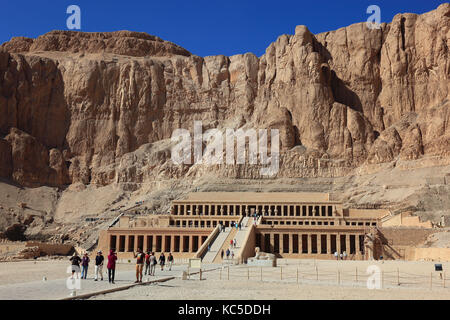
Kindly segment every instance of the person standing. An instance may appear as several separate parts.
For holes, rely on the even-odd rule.
[[[156,257],[154,252],[152,252],[150,258],[150,275],[155,275],[155,272],[157,261]]]
[[[107,264],[109,283],[110,283],[114,284],[116,264],[117,256],[115,252],[111,248],[110,253],[107,258],[108,258],[108,264]]]
[[[75,251],[73,255],[69,260],[71,261],[72,271],[72,280],[75,272],[77,273],[77,278],[79,278],[80,271],[80,267],[81,259]]]
[[[90,260],[88,256],[88,253],[85,253],[82,259],[82,275],[81,277],[82,279],[86,279],[87,278],[87,274]]]
[[[224,254],[224,250],[222,248],[221,253],[221,260],[223,261]]]
[[[226,255],[228,261],[230,254],[230,250],[228,249],[226,251]]]
[[[161,271],[163,271],[165,263],[166,258],[165,257],[164,253],[161,253],[161,254],[159,258],[159,262],[161,267]]]
[[[136,279],[135,283],[142,283],[143,272],[143,268],[145,260],[145,255],[143,251],[139,248],[138,249],[136,253],[133,252],[134,258],[136,258]]]
[[[171,268],[173,264],[174,260],[174,258],[172,254],[170,252],[168,258],[169,271],[171,271]]]
[[[230,242],[230,247],[233,247],[233,239],[231,239]]]
[[[98,276],[100,273],[101,281],[103,281],[103,271],[102,273],[103,268],[104,258],[101,251],[98,251],[97,255],[95,259],[95,277],[94,281],[98,281]]]
[[[335,251],[334,255],[337,261],[338,259],[339,261],[339,255],[337,251]]]
[[[234,259],[234,251],[231,251],[231,257],[233,261]]]
[[[145,271],[144,275],[150,275],[150,257],[151,255],[150,251],[148,251],[145,256]]]

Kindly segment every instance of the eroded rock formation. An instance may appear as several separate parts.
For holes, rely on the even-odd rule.
[[[294,35],[281,35],[260,58],[250,53],[228,57],[224,56],[199,57],[174,44],[146,34],[126,31],[107,33],[90,33],[54,31],[35,39],[15,38],[0,47],[0,176],[26,186],[48,185],[58,186],[76,183],[105,185],[115,183],[139,184],[148,181],[201,175],[207,170],[219,176],[259,178],[257,167],[247,165],[206,168],[173,165],[170,160],[170,137],[176,128],[192,129],[194,120],[202,120],[205,128],[280,128],[282,155],[279,177],[309,177],[346,175],[355,169],[387,162],[435,157],[448,164],[450,151],[449,51],[450,41],[450,4],[446,3],[426,15],[400,14],[379,29],[371,30],[361,23],[314,36],[305,26],[297,26]]]

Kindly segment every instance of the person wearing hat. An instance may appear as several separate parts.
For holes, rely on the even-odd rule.
[[[77,278],[79,278],[80,271],[80,267],[81,259],[78,255],[76,251],[72,254],[74,255],[69,259],[71,261],[72,273],[72,279],[74,275],[76,272],[77,274]]]
[[[103,256],[101,251],[98,251],[95,261],[95,280],[93,281],[98,281],[98,276],[100,273],[101,281],[103,281],[103,274],[102,269],[103,271],[104,256]]]

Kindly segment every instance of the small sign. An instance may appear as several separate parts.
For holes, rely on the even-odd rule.
[[[443,269],[442,264],[435,264],[435,271],[443,271]]]
[[[192,269],[201,269],[201,259],[199,258],[192,258],[190,259],[189,260],[189,268]]]

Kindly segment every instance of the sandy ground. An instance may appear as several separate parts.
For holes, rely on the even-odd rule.
[[[200,299],[211,300],[256,299],[282,300],[289,299],[440,299],[450,300],[450,262],[442,263],[444,271],[448,271],[445,288],[439,273],[434,271],[434,262],[378,261],[288,260],[280,259],[278,267],[270,268],[248,267],[244,265],[235,266],[205,265],[204,268],[216,268],[216,270],[204,273],[202,282],[197,275],[188,280],[181,280],[181,273],[187,266],[176,266],[171,274],[177,279],[161,283],[141,286],[118,292],[93,297],[92,299],[165,299],[185,300]],[[42,282],[43,276],[47,277],[49,286],[63,287],[63,281],[67,276],[66,270],[68,262],[59,260],[43,261],[5,262],[0,264],[0,288],[7,290],[12,297],[26,298],[25,292],[27,287],[31,290],[37,290],[37,282]],[[368,266],[377,266],[382,273],[383,279],[381,289],[367,289]],[[119,264],[118,269],[124,271],[121,285],[133,282],[134,264]],[[90,270],[88,278],[92,278],[92,270]],[[168,272],[164,271],[161,275],[168,276]],[[61,298],[68,296],[63,289],[64,294]]]
[[[45,277],[49,280],[54,280],[66,278],[68,276],[66,267],[70,265],[68,256],[67,261],[63,260],[33,261],[4,262],[0,262],[0,285],[23,283],[37,281],[41,281]],[[134,265],[130,264],[118,264],[118,270],[134,270]],[[91,274],[95,271],[92,265],[88,273]]]
[[[384,300],[385,299],[416,299],[420,300],[429,299],[450,299],[450,290],[445,294],[441,291],[401,289],[371,290],[364,288],[355,288],[331,286],[311,285],[300,285],[292,283],[282,283],[247,281],[229,281],[211,280],[207,279],[202,281],[196,280],[190,280],[184,281],[179,279],[175,279],[164,283],[154,284],[147,286],[134,288],[124,291],[103,295],[93,297],[92,300],[142,300],[159,299],[163,300],[167,299],[180,300],[188,299],[205,300],[237,300],[241,299],[260,300],[309,300],[313,299],[326,300],[343,299],[347,300],[370,299]]]

